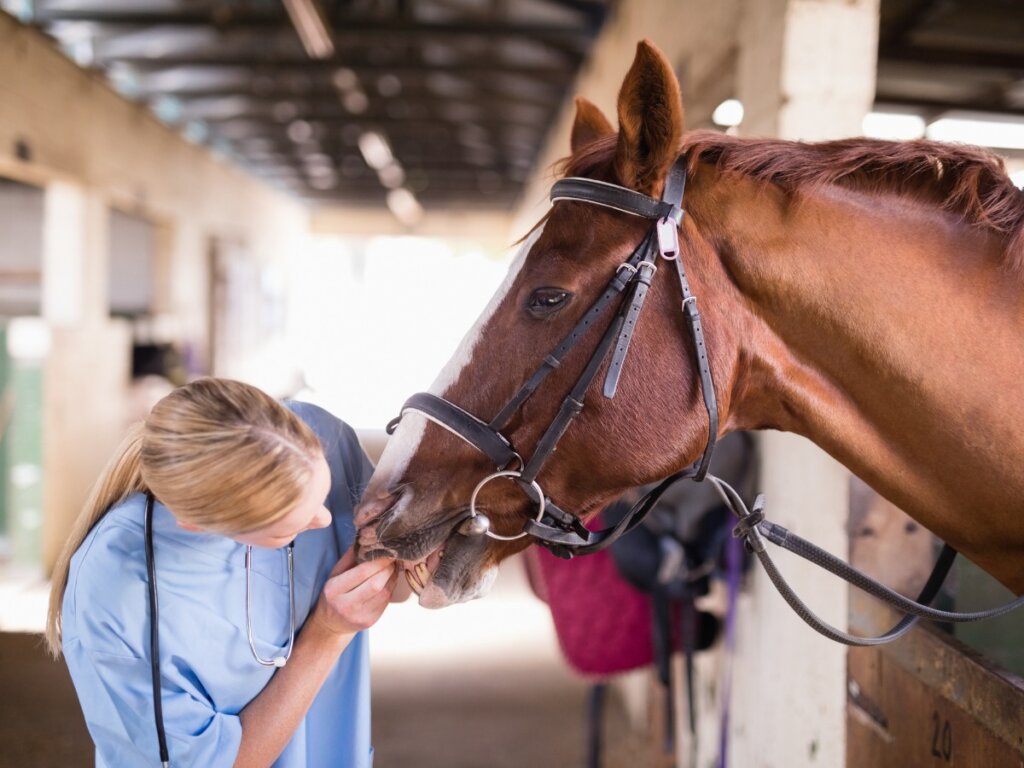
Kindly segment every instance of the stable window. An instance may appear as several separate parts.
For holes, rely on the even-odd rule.
[[[108,284],[110,315],[133,318],[151,315],[153,310],[155,286],[156,227],[148,220],[113,209],[110,213],[109,236],[109,274]]]
[[[41,303],[44,194],[39,188],[0,178],[0,316],[36,316],[40,314]]]

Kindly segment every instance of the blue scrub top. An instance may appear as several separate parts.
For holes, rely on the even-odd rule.
[[[274,671],[255,662],[246,633],[244,546],[222,536],[185,531],[159,501],[154,506],[154,547],[158,589],[160,660],[163,712],[171,766],[232,767],[241,741],[240,710],[264,688]],[[123,768],[160,765],[152,695],[147,574],[144,547],[144,494],[134,494],[113,508],[98,522],[73,557],[63,603],[63,650],[96,750],[96,768]],[[274,766],[281,768],[371,767],[369,662],[366,633],[360,631],[349,644]],[[326,504],[334,516],[330,527],[301,533],[296,539],[294,555],[296,619],[300,627],[315,604],[329,572],[354,539],[353,510],[373,471],[351,428],[315,405],[286,403],[320,438],[333,480]],[[290,623],[286,550],[254,548],[252,561],[253,627],[257,650],[264,659],[283,653],[288,641]]]

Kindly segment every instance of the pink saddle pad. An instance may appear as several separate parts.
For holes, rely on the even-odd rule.
[[[579,674],[590,677],[603,677],[651,664],[653,660],[651,628],[652,614],[649,597],[634,588],[621,578],[610,554],[604,551],[566,561],[539,547],[532,547],[524,553],[527,569],[534,592],[549,605],[562,653],[571,667]]]

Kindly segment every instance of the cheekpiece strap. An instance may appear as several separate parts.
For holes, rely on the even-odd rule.
[[[603,393],[606,398],[614,398],[637,322],[657,267],[658,251],[665,257],[679,261],[678,228],[681,222],[683,210],[682,206],[686,177],[686,157],[680,157],[669,170],[660,202],[679,211],[679,219],[664,217],[659,219],[653,232],[648,235],[642,248],[644,254],[634,277],[634,288],[629,299],[629,304],[605,379]],[[673,242],[671,255],[665,252],[664,233],[667,229]]]

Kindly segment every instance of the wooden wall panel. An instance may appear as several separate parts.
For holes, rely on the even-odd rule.
[[[907,768],[911,766],[963,766],[971,768],[1024,768],[1024,681],[994,669],[962,645],[932,629],[919,628],[891,647],[852,649],[849,654],[849,689],[847,735],[847,767],[852,768]]]

